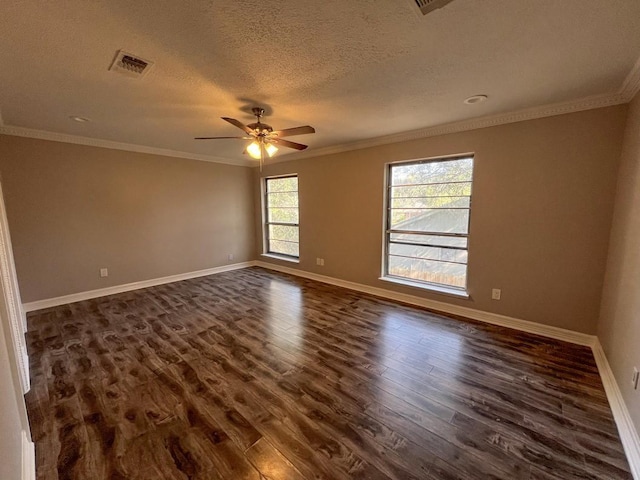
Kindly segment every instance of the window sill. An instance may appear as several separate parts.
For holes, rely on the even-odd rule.
[[[290,257],[287,256],[268,253],[261,254],[262,257],[266,257],[269,258],[298,264],[300,263],[298,258]]]
[[[470,298],[469,294],[466,291],[444,286],[423,283],[395,277],[384,276],[379,278],[380,280],[400,285],[421,289],[440,294],[458,297],[459,298]]]

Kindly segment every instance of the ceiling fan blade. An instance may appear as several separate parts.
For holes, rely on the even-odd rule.
[[[200,140],[220,139],[251,139],[254,137],[249,137],[229,136],[223,136],[221,137],[196,137],[193,139]]]
[[[282,130],[271,132],[281,138],[282,137],[315,133],[315,129],[313,127],[306,125],[308,126],[301,126]]]
[[[293,142],[286,140],[277,138],[273,138],[269,140],[271,141],[269,142],[274,143],[280,146],[286,147],[298,150],[303,150],[307,148],[309,146],[294,142]]]
[[[247,133],[248,134],[253,135],[254,131],[247,126],[243,124],[239,121],[235,119],[227,117],[220,117],[224,120],[241,129]]]

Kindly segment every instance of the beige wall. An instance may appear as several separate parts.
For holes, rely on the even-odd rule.
[[[609,253],[598,333],[601,342],[636,428],[640,428],[640,390],[634,391],[631,386],[631,379],[634,365],[640,369],[640,93],[631,104],[623,147],[622,158],[619,174]]]
[[[595,333],[605,266],[617,172],[627,107],[618,106],[388,145],[338,154],[268,165],[259,176],[299,173],[301,255],[299,265],[263,258],[267,261],[360,283],[587,333]],[[469,301],[409,287],[402,287],[378,280],[381,272],[384,165],[388,162],[462,153],[475,152],[475,163],[469,251]],[[490,297],[492,287],[502,288],[502,301],[492,301]],[[259,213],[256,223],[258,246],[262,244]],[[316,256],[326,259],[324,268],[315,265]],[[259,183],[256,179],[256,204],[259,212]]]
[[[261,176],[296,172],[300,175],[301,229],[301,269],[343,279],[579,331],[595,334],[605,265],[617,171],[627,107],[619,106],[382,146],[352,152],[268,165]],[[0,135],[0,166],[22,296],[25,302],[249,260],[261,243],[259,181],[251,182],[251,170],[246,168]],[[385,162],[469,152],[475,152],[474,192],[471,225],[469,272],[469,301],[379,281],[382,245],[383,174]],[[502,288],[502,301],[490,300],[491,287]],[[109,267],[109,278],[99,278],[98,269]],[[325,267],[315,266],[315,257],[325,258]]]
[[[0,136],[0,168],[22,300],[27,302],[154,278],[204,269],[253,259],[255,244],[252,177],[250,168],[9,136]],[[108,278],[100,278],[99,270],[102,266],[110,269]],[[227,260],[232,252],[234,260]]]

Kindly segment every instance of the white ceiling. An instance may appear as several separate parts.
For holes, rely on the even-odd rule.
[[[250,106],[265,106],[270,116],[265,120],[277,129],[311,124],[318,133],[291,139],[311,145],[307,153],[354,142],[474,118],[618,92],[640,56],[640,0],[458,0],[424,17],[411,0],[282,0],[278,1],[230,0],[67,0],[55,2],[34,0],[3,0],[0,18],[0,111],[5,125],[172,150],[243,164],[242,143],[234,140],[194,141],[193,136],[234,135],[243,133],[219,118],[226,115],[250,123]],[[120,48],[156,63],[143,79],[133,79],[107,70]],[[488,94],[489,101],[471,106],[462,103],[466,96]],[[82,124],[71,121],[69,115],[88,117],[92,122]]]

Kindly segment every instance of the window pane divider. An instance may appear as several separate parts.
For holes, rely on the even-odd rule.
[[[389,256],[391,257],[406,258],[418,260],[431,261],[435,262],[453,264],[462,265],[466,265],[466,262],[459,262],[443,260],[421,257],[415,257],[406,255],[402,255],[390,253]]]
[[[470,210],[470,208],[468,207],[389,207],[389,210]]]
[[[299,227],[299,224],[297,223],[293,223],[275,222],[271,222],[267,221],[266,223],[267,225],[286,226]]]
[[[448,237],[467,238],[469,233],[460,233],[438,232],[424,231],[406,230],[392,229],[388,229],[386,233],[393,234],[393,233],[400,234],[410,234],[430,236],[441,236]]]
[[[470,198],[470,195],[433,195],[431,196],[394,196],[393,199],[402,199],[407,198],[416,199],[421,198],[419,199],[426,198]]]
[[[441,248],[455,250],[467,251],[468,249],[464,247],[450,246],[439,245],[429,244],[418,243],[405,241],[389,240],[389,243],[392,244],[406,245],[415,246],[435,248]]]
[[[389,185],[389,188],[404,187],[428,186],[431,185],[439,185],[462,184],[470,184],[473,182],[470,180],[467,180],[463,181],[442,182],[426,183],[403,184],[401,184]]]

